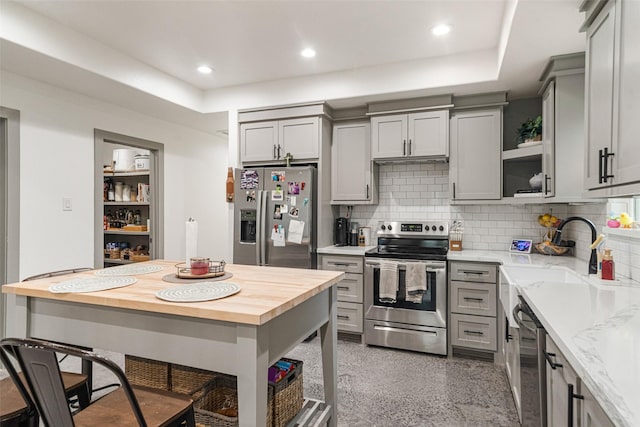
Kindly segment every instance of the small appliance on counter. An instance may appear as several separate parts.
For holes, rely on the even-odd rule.
[[[349,234],[349,219],[342,217],[340,217],[335,220],[334,227],[334,246],[348,246],[350,241]]]

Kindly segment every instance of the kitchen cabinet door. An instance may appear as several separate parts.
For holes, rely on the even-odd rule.
[[[602,181],[603,164],[601,158],[605,148],[611,152],[612,136],[613,99],[614,83],[614,51],[615,29],[615,3],[611,0],[600,13],[587,32],[587,43],[585,69],[585,113],[586,127],[585,184],[587,189],[592,189],[608,185]]]
[[[376,116],[371,119],[371,139],[372,143],[371,152],[372,159],[399,158],[404,158],[407,154],[407,125],[408,115],[391,115],[389,116]]]
[[[568,422],[568,417],[569,405],[574,405],[572,426],[577,426],[578,416],[578,410],[576,410],[576,399],[569,400],[568,395],[569,385],[573,387],[575,394],[578,390],[578,378],[575,372],[564,357],[560,352],[553,341],[547,336],[546,342],[547,362],[546,366],[547,384],[547,426],[566,426]]]
[[[588,388],[583,384],[581,391],[583,398],[581,405],[581,414],[580,418],[581,422],[581,427],[613,427],[614,425],[602,409]]]
[[[319,117],[308,117],[298,119],[282,120],[278,122],[278,145],[276,153],[278,159],[285,159],[286,153],[290,153],[295,160],[306,159],[317,159],[319,156]]]
[[[371,158],[370,129],[369,121],[334,125],[333,129],[332,150],[332,180],[331,199],[333,204],[347,204],[372,202],[376,199],[374,193],[375,187],[373,169]]]
[[[449,152],[449,110],[440,110],[410,114],[408,116],[408,135],[407,156],[414,157],[437,156],[448,156]]]
[[[543,182],[542,190],[545,197],[553,197],[555,194],[555,102],[555,82],[551,81],[547,87],[542,98],[542,127],[542,143],[543,147],[542,162]]]
[[[261,122],[241,124],[240,129],[240,154],[242,162],[249,162],[272,161],[277,159],[278,131],[278,121],[269,121],[267,122]]]
[[[508,318],[506,320],[506,335],[504,344],[505,352],[505,365],[511,391],[520,421],[522,420],[521,407],[521,392],[520,369],[519,328],[509,327]]]
[[[614,120],[612,150],[614,154],[610,162],[611,172],[614,176],[610,179],[612,184],[626,184],[640,181],[640,119],[640,106],[639,102],[640,96],[640,46],[638,42],[640,38],[640,1],[616,1],[616,32],[615,36],[616,46],[614,57],[617,70],[614,80],[614,101],[613,114]]]
[[[450,123],[451,127],[450,156],[450,190],[451,198],[455,200],[495,200],[500,199],[501,189],[501,167],[502,123],[501,119],[502,113],[500,108],[489,108],[489,109],[455,112],[452,116]]]

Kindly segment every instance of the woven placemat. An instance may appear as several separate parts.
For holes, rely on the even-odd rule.
[[[176,277],[175,273],[168,274],[162,277],[162,280],[166,282],[173,283],[183,284],[190,283],[209,282],[225,280],[233,277],[233,273],[226,272],[221,276],[212,278],[192,279],[185,279]]]

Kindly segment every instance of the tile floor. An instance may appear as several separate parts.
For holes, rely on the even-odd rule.
[[[338,427],[403,427],[407,426],[470,427],[518,427],[517,416],[504,371],[489,362],[459,358],[446,358],[419,353],[367,346],[347,341],[338,340]],[[322,374],[319,337],[307,343],[301,343],[289,353],[288,357],[303,360],[303,372],[304,392],[306,397],[323,400]],[[98,366],[95,370],[94,388],[114,382],[114,378],[108,377]],[[124,365],[124,356],[112,353],[101,352],[122,366]],[[62,365],[63,369],[78,370],[80,365],[74,361],[65,361]]]

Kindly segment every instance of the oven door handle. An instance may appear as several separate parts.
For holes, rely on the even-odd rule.
[[[435,267],[428,264],[427,265],[425,271],[428,272],[432,272],[437,273],[447,269],[445,265]],[[380,267],[380,263],[375,261],[366,261],[365,265],[371,267],[375,268],[379,268]],[[406,264],[404,263],[398,263],[398,267],[401,271],[406,269]]]

